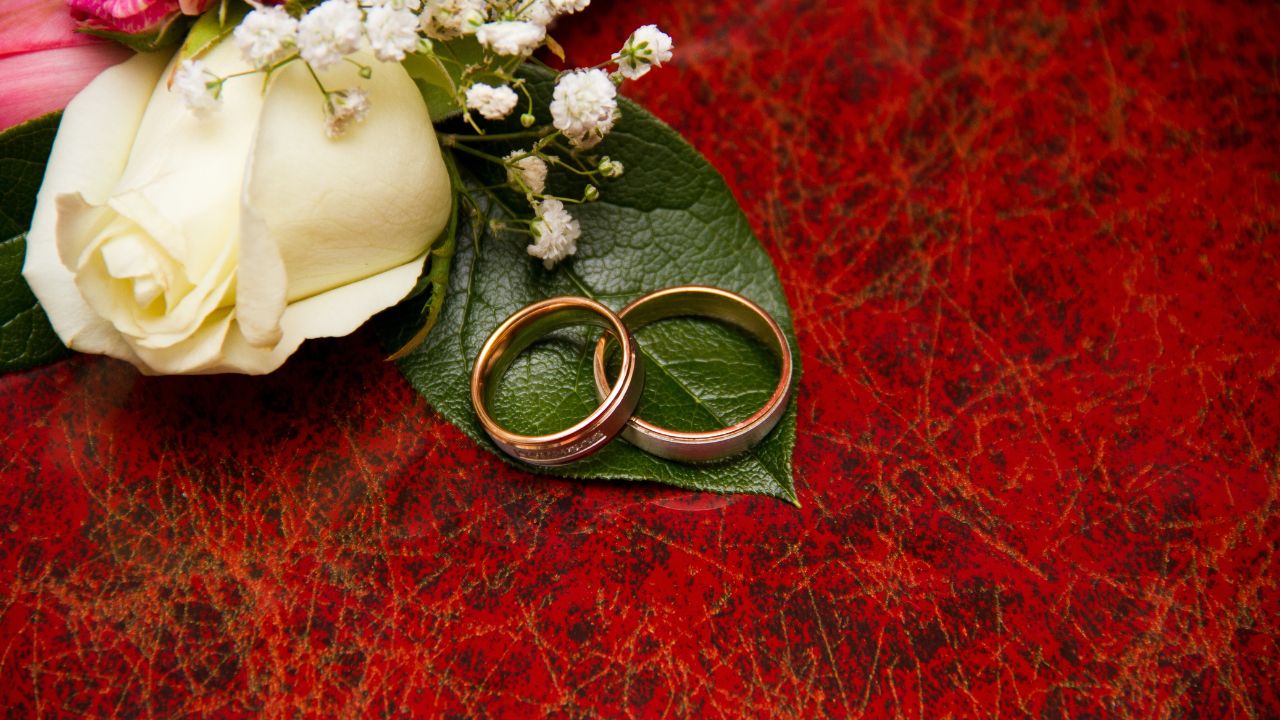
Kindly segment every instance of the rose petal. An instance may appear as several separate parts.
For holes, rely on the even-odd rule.
[[[103,202],[123,169],[135,133],[151,93],[162,72],[166,58],[140,55],[105,71],[70,103],[51,153],[28,238],[28,249],[23,272],[58,334],[71,348],[136,361],[136,356],[112,325],[97,315],[74,289],[75,277],[60,261],[55,235],[57,219],[56,197],[71,192],[86,192],[90,201]]]
[[[335,140],[322,132],[324,118],[313,78],[300,63],[279,70],[264,104],[245,196],[265,224],[282,257],[288,277],[288,302],[297,301],[404,264],[422,253],[448,221],[450,185],[437,140],[420,94],[404,69],[398,63],[381,63],[359,54],[353,59],[373,66],[372,79],[361,79],[356,68],[348,64],[322,75],[326,87],[338,89],[363,88],[370,94],[369,116]],[[252,267],[245,264],[240,278],[241,288],[267,281],[254,277]]]
[[[177,346],[158,348],[138,347],[137,352],[142,364],[135,363],[144,374],[152,375],[163,374],[207,374],[221,372],[238,372],[237,368],[223,365],[224,347],[234,330],[232,308],[225,308],[212,313],[200,327],[196,333]]]
[[[265,374],[277,369],[307,339],[321,337],[340,337],[352,333],[377,312],[398,303],[412,290],[422,270],[426,257],[425,253],[409,262],[364,279],[289,305],[281,322],[283,337],[277,345],[269,351],[254,347],[235,329],[227,336],[221,363],[205,368],[201,372],[241,372],[251,374]]]
[[[270,351],[283,338],[280,323],[287,304],[287,274],[277,246],[272,241],[266,225],[252,208],[246,193],[242,202],[240,265],[236,305],[236,322],[248,343]]]
[[[250,344],[226,310],[219,311],[189,340],[178,347],[161,349],[138,349],[143,362],[138,369],[147,374],[212,374],[228,372],[251,374],[266,374],[278,369],[297,349],[308,338],[348,335],[362,325],[372,314],[401,300],[415,285],[426,258],[425,254],[409,262],[360,281],[290,305],[282,319],[283,337],[274,348],[266,349]]]

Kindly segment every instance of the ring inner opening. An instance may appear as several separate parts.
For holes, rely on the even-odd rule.
[[[595,394],[591,363],[595,343],[603,331],[595,326],[581,325],[561,328],[533,340],[510,361],[504,372],[495,372],[488,381],[489,397],[487,408],[491,418],[509,432],[530,436],[549,435],[571,427],[592,413],[600,404]],[[609,378],[616,384],[618,377],[618,362]]]
[[[701,432],[717,430],[745,420],[763,407],[771,397],[780,380],[781,360],[776,351],[753,334],[733,324],[712,318],[680,316],[662,319],[632,330],[646,374],[636,416],[656,426],[684,432]],[[611,382],[617,377],[620,361],[617,343],[610,342],[606,351],[606,370]]]

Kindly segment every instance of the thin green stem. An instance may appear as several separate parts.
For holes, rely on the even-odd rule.
[[[452,149],[461,151],[473,156],[501,165],[505,165],[505,161],[501,158],[463,145],[453,145]]]
[[[597,170],[580,170],[570,166],[562,162],[558,162],[559,167],[566,170],[583,177],[593,178],[600,172]]]
[[[327,98],[330,93],[324,85],[310,64],[311,63],[303,63],[319,88],[326,97]]]
[[[493,133],[481,135],[473,135],[442,133],[438,134],[442,142],[455,147],[462,147],[461,143],[474,142],[483,142],[504,141],[540,137],[544,135],[545,130],[531,130],[507,133]]]
[[[576,153],[574,149],[556,140],[551,144],[562,153],[561,160],[561,165],[567,167],[564,164],[564,157],[566,156],[575,163],[576,163],[581,170],[590,173],[592,169],[584,163],[580,156]]]
[[[581,205],[586,203],[582,198],[571,198],[547,194],[540,196],[544,199],[556,199],[568,203]]]
[[[343,60],[359,69],[361,76],[366,78],[372,75],[372,67],[363,64],[349,57],[344,57]]]

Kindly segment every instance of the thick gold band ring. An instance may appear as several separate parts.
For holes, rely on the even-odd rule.
[[[490,336],[478,355],[471,377],[471,398],[480,423],[497,446],[510,455],[527,463],[543,466],[561,465],[592,455],[618,434],[634,411],[643,385],[643,368],[638,360],[633,339],[617,315],[600,303],[581,297],[558,297],[529,305],[508,318]],[[622,359],[618,380],[611,390],[601,396],[601,404],[586,418],[569,428],[549,435],[529,436],[510,432],[494,421],[487,408],[497,383],[517,356],[533,342],[560,328],[583,324],[601,327],[621,345]]]
[[[775,352],[781,361],[780,379],[767,403],[747,419],[722,429],[705,432],[678,431],[656,426],[633,415],[621,433],[625,439],[646,452],[669,459],[687,462],[705,462],[729,457],[749,449],[765,437],[777,424],[785,412],[792,390],[792,358],[790,346],[780,327],[761,307],[739,295],[719,288],[689,285],[664,289],[641,297],[622,310],[618,315],[631,331],[661,319],[680,316],[705,317],[729,323],[746,331]],[[610,390],[605,373],[607,337],[602,337],[596,347],[593,366],[598,396],[605,397],[618,389]]]

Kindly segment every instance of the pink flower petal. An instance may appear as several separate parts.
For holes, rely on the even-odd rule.
[[[179,13],[178,0],[69,0],[68,4],[73,18],[87,27],[129,34],[136,34],[148,32],[160,26],[166,21]]]
[[[105,19],[114,18],[127,18],[140,14],[157,5],[166,6],[168,2],[158,2],[158,0],[68,0],[67,4],[74,13]]]
[[[97,43],[96,39],[75,33],[75,25],[65,0],[6,0],[4,11],[0,13],[0,57],[41,49]]]
[[[126,49],[107,42],[69,47],[57,47],[20,54],[0,57],[0,76],[5,80],[0,86],[0,130],[53,111],[61,109],[86,85],[103,70],[128,58],[133,53]]]

